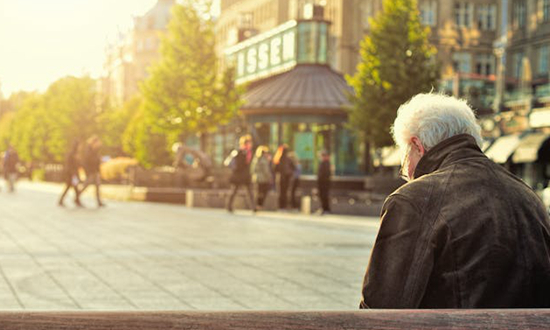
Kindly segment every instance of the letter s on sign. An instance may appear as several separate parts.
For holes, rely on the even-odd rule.
[[[258,67],[261,71],[262,70],[267,68],[269,63],[269,57],[268,50],[269,52],[269,47],[267,43],[264,43],[259,46],[258,51],[259,55],[258,53],[259,60]]]
[[[247,55],[247,73],[251,74],[256,72],[257,68],[257,52],[256,48],[252,48],[248,50]]]

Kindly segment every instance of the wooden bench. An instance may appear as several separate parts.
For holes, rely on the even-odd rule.
[[[237,329],[271,330],[286,329],[345,329],[349,330],[360,329],[515,329],[550,329],[550,309],[508,309],[501,310],[370,310],[343,312],[296,312],[275,311],[265,312],[256,311],[236,312],[193,312],[185,311],[161,312],[0,312],[0,329],[5,330],[19,329],[30,330],[56,330],[65,329],[78,330],[82,329],[93,330],[117,329],[121,330],[200,329],[222,330]]]

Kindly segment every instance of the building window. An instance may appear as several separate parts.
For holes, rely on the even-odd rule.
[[[523,62],[523,58],[524,54],[521,52],[517,52],[512,55],[512,74],[514,78],[518,78],[521,76],[522,72]]]
[[[525,0],[515,0],[513,4],[513,25],[516,27],[523,27],[525,26],[526,16],[526,4]]]
[[[485,76],[492,75],[495,73],[495,63],[494,56],[490,54],[480,54],[476,56],[476,72],[477,74]]]
[[[549,71],[549,61],[550,49],[550,45],[546,44],[538,48],[538,56],[537,71],[538,75],[547,75]]]
[[[435,0],[430,0],[428,1],[424,1],[420,4],[420,8],[421,20],[424,25],[431,26],[435,26],[437,23],[437,1]]]
[[[550,0],[542,0],[542,17],[544,22],[546,22],[550,21]]]
[[[478,8],[478,28],[481,30],[496,30],[496,16],[497,10],[496,5],[486,4],[481,4]]]
[[[471,56],[469,53],[461,52],[457,52],[452,55],[453,61],[453,65],[455,72],[462,73],[470,73],[471,71]]]
[[[460,1],[461,2],[455,2],[455,22],[457,26],[462,27],[471,27],[472,23],[473,11],[473,6],[472,4],[468,2],[464,2]]]

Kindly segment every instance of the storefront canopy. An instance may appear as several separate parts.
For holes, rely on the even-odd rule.
[[[539,132],[534,132],[526,135],[522,138],[511,160],[515,163],[529,163],[533,162],[537,160],[539,151],[542,145],[550,136],[550,134],[547,134]]]
[[[514,153],[520,142],[520,135],[506,135],[508,136],[503,136],[497,139],[487,151],[486,153],[487,157],[498,163],[502,164],[506,162],[510,156]]]
[[[241,109],[245,115],[270,113],[285,114],[310,114],[345,115],[344,107],[349,106],[348,95],[353,90],[347,84],[343,76],[324,65],[299,65],[289,71],[251,84],[244,98],[246,102]]]

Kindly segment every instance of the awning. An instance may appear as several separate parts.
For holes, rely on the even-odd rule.
[[[501,164],[505,163],[515,150],[518,146],[520,142],[520,135],[506,135],[508,136],[503,136],[497,139],[490,148],[486,152],[487,157],[491,159],[497,163]]]
[[[347,84],[343,76],[324,65],[298,65],[290,71],[249,84],[248,91],[244,94],[245,104],[240,108],[246,116],[266,113],[279,115],[284,114],[300,115],[307,114],[330,115],[346,115],[345,108],[350,106],[348,95],[353,92],[352,88]]]
[[[538,158],[538,153],[540,148],[546,139],[547,140],[550,136],[550,134],[547,134],[539,132],[535,132],[527,135],[522,138],[511,160],[515,163],[530,163],[536,161]]]

